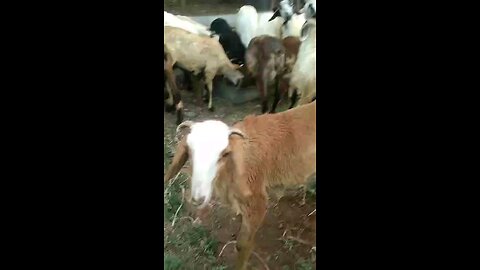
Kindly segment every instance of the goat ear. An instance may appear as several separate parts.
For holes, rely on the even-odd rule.
[[[239,129],[237,128],[230,128],[230,136],[233,135],[238,135],[244,139],[248,137]]]
[[[274,12],[274,13],[270,19],[267,21],[271,21],[277,17],[281,15],[280,14],[279,9],[275,9]]]
[[[183,122],[177,126],[175,138],[176,140],[176,142],[180,142],[189,132],[190,134],[191,126],[195,123],[192,121],[185,121]]]
[[[177,174],[186,162],[188,159],[188,147],[186,143],[186,139],[184,137],[179,143],[176,148],[176,152],[168,169],[164,177],[164,182],[167,182]]]
[[[233,172],[234,186],[238,189],[238,193],[241,194],[243,199],[250,197],[252,193],[250,186],[248,182],[248,176],[246,175],[245,164],[243,158],[243,149],[240,147],[232,147],[233,150],[231,152],[230,157],[234,167]],[[242,141],[230,139],[230,145],[238,144]]]

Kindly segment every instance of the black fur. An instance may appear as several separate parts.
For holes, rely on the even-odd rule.
[[[240,65],[245,63],[245,53],[246,49],[242,43],[240,38],[236,32],[231,28],[225,20],[221,18],[217,18],[211,23],[210,27],[210,31],[214,32],[216,34],[220,36],[219,41],[223,48],[227,56],[231,61],[232,63]]]

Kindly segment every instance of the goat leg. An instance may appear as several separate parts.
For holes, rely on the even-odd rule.
[[[275,88],[274,99],[270,113],[275,113],[276,108],[279,103],[280,99],[281,101],[281,96],[282,96],[284,92],[284,88],[283,83],[284,85],[283,79],[279,79],[277,78],[275,82]]]
[[[261,100],[262,108],[262,113],[266,113],[268,109],[268,106],[266,98],[266,94],[267,86],[266,77],[265,75],[262,75],[258,76],[256,81],[258,92],[259,90]]]
[[[297,90],[293,90],[293,93],[291,97],[291,104],[289,108],[289,109],[293,108],[298,99],[298,97]]]
[[[208,92],[208,107],[209,111],[213,112],[214,111],[213,100],[213,84],[212,82],[215,75],[207,74],[205,74],[205,80]]]
[[[255,236],[257,232],[264,220],[267,208],[267,201],[266,196],[260,196],[246,203],[246,207],[242,215],[242,223],[241,228],[239,234],[237,238],[237,242],[236,246],[239,253],[236,261],[235,270],[246,270],[247,268],[248,262],[253,250],[255,240]]]
[[[173,67],[170,67],[167,71],[167,89],[171,89],[169,91],[169,100],[171,96],[173,99],[173,104],[171,105],[175,105],[176,114],[177,116],[177,120],[176,125],[180,124],[183,120],[183,104],[181,100],[181,96],[179,88],[177,86],[176,82],[175,75],[173,72]]]

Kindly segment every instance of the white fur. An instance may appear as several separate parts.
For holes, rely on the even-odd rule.
[[[248,5],[243,5],[239,10],[236,16],[236,20],[235,25],[236,31],[239,35],[241,40],[245,47],[248,47],[250,41],[255,37],[261,35],[267,35],[276,37],[281,38],[281,27],[284,21],[282,17],[278,17],[271,21],[268,21],[274,13],[272,12],[262,12],[258,13],[256,9],[252,6]]]
[[[236,17],[236,21],[235,26],[242,42],[245,47],[248,47],[250,41],[255,35],[257,27],[258,21],[258,15],[256,10],[253,6],[247,5],[243,5],[239,10]]]
[[[290,81],[289,97],[291,96],[293,89],[297,89],[300,96],[299,104],[304,103],[310,98],[312,98],[316,93],[315,84],[316,86],[316,25],[313,21],[310,22],[311,26],[300,46],[296,61],[292,70]]]
[[[220,157],[220,153],[228,146],[230,130],[226,124],[220,121],[214,120],[207,120],[207,121],[195,123],[191,126],[191,130],[187,138],[187,143],[192,155],[191,157],[193,166],[191,194],[193,199],[197,201],[204,199],[201,208],[207,205],[212,196],[213,190],[213,182],[217,174],[217,163]]]
[[[258,18],[258,27],[256,32],[256,36],[265,35],[267,35],[279,38],[281,37],[281,27],[284,21],[284,19],[280,17],[278,17],[271,21],[267,21],[273,16],[274,12],[260,12]]]
[[[178,15],[174,15],[165,11],[164,12],[164,26],[170,26],[180,28],[195,34],[209,36],[211,35],[211,31],[207,30],[209,28],[208,27],[199,23],[198,23],[187,17]]]
[[[280,13],[283,18],[284,18],[287,16],[292,16],[294,12],[293,10],[293,6],[290,4],[289,0],[283,0],[279,2]]]
[[[306,21],[305,19],[305,15],[303,14],[293,14],[291,18],[287,23],[286,25],[282,27],[282,38],[287,38],[285,37],[291,36],[300,37],[301,35],[301,31],[302,27]]]
[[[315,11],[316,14],[316,0],[306,0],[305,3],[304,7],[300,10],[301,13],[305,13],[305,18],[308,19],[312,18],[313,15],[308,8],[309,5],[311,5]]]

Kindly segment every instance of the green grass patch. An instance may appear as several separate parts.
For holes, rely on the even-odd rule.
[[[316,181],[310,181],[307,185],[307,192],[306,196],[308,197],[315,198],[316,196]]]
[[[312,262],[311,262],[307,260],[298,260],[295,265],[295,269],[302,270],[311,270],[313,269]]]
[[[174,255],[166,253],[164,253],[164,269],[167,270],[180,270],[183,264],[181,260],[181,259]]]

